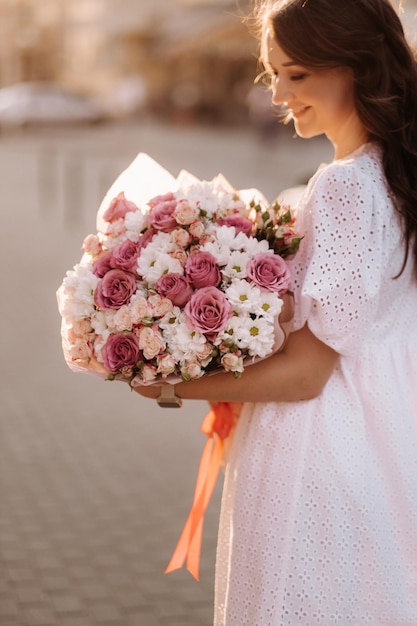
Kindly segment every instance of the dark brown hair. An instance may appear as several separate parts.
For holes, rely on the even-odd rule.
[[[379,143],[383,150],[383,163],[386,179],[395,199],[396,207],[403,219],[406,249],[405,264],[411,242],[417,268],[417,62],[412,50],[406,40],[400,19],[388,0],[277,0],[259,3],[256,13],[259,38],[267,25],[271,26],[277,41],[286,54],[298,64],[313,69],[336,67],[350,67],[354,73],[355,104],[359,116],[371,139]]]

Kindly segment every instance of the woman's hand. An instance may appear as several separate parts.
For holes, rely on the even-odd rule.
[[[319,395],[323,389],[337,364],[339,356],[335,351],[316,337],[305,324],[303,328],[290,334],[283,350],[259,362],[247,367],[239,379],[231,373],[220,373],[175,385],[175,392],[180,398],[187,399],[232,402],[260,402],[299,401],[311,399]],[[148,398],[157,398],[160,392],[160,387],[137,387],[135,391]]]

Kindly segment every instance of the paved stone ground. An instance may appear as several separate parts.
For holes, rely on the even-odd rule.
[[[259,187],[270,197],[283,188],[302,182],[330,152],[325,143],[294,141],[283,130],[274,147],[260,146],[249,130],[174,128],[145,122],[83,130],[38,131],[19,136],[0,136],[1,228],[0,264],[2,269],[1,292],[0,535],[0,626],[209,626],[212,622],[213,578],[220,484],[211,505],[205,529],[200,584],[185,571],[163,574],[189,508],[199,456],[205,440],[198,429],[206,408],[204,403],[191,402],[181,411],[159,409],[119,384],[71,373],[64,363],[61,352],[55,293],[66,271],[78,261],[81,239],[94,228],[95,211],[110,183],[139,151],[146,151],[176,174],[183,167],[207,180],[221,171],[238,187]]]

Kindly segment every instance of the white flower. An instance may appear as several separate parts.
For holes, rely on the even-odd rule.
[[[260,291],[260,296],[259,300],[256,300],[256,307],[253,312],[257,315],[265,318],[271,320],[278,317],[282,309],[283,304],[283,300],[279,296],[277,292],[272,292]]]
[[[185,321],[180,321],[176,324],[175,333],[171,332],[168,340],[169,350],[177,361],[192,360],[197,360],[199,355],[205,353],[205,344],[208,342],[203,334],[189,329]]]
[[[68,320],[75,320],[90,317],[94,311],[94,292],[98,283],[98,279],[93,273],[91,269],[91,265],[83,265],[77,264],[73,270],[68,271],[63,281],[64,293],[64,297],[61,306],[61,315]]]
[[[126,237],[135,242],[139,241],[141,231],[143,230],[146,225],[146,216],[139,211],[129,211],[125,216]]]
[[[244,280],[233,280],[231,284],[225,290],[225,294],[228,300],[231,304],[234,310],[238,313],[255,313],[259,308],[259,302],[261,298],[261,290],[255,285]]]
[[[240,318],[240,325],[237,338],[237,345],[243,350],[248,350],[249,355],[264,358],[273,351],[275,337],[272,324],[263,318],[259,318],[253,319],[249,317],[244,319]]]
[[[249,257],[247,253],[238,251],[233,251],[230,255],[227,265],[222,269],[222,274],[230,279],[238,278],[243,279],[247,276],[246,268]]]
[[[257,254],[263,252],[269,252],[274,253],[269,247],[268,241],[264,240],[258,241],[255,237],[247,238],[245,250],[251,258]]]
[[[150,285],[154,285],[161,276],[168,273],[174,273],[183,274],[184,271],[180,261],[174,258],[165,252],[159,251],[154,247],[148,245],[142,252],[138,260],[138,272]]]
[[[194,202],[198,205],[200,209],[206,212],[208,218],[211,218],[218,209],[218,194],[214,192],[214,188],[212,183],[207,181],[196,181],[185,189],[181,190],[177,195],[177,199],[185,199],[190,202]]]
[[[96,334],[103,336],[107,338],[111,331],[116,331],[113,320],[116,312],[112,310],[101,310],[95,312],[91,319],[91,325],[94,330]]]

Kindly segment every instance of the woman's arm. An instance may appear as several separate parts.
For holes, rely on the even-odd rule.
[[[236,402],[300,401],[314,398],[320,394],[337,363],[339,355],[331,348],[319,340],[305,325],[302,329],[290,334],[283,350],[268,358],[246,368],[241,377],[236,379],[231,373],[220,373],[190,382],[180,383],[175,386],[176,395],[184,399]],[[160,387],[135,387],[138,393],[149,398],[156,398],[160,392]]]

